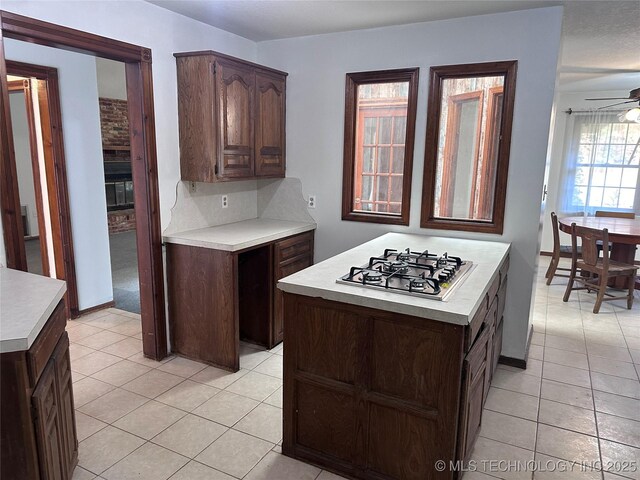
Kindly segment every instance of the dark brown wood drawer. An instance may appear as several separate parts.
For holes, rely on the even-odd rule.
[[[488,293],[488,305],[490,309],[492,307],[491,306],[494,301],[499,289],[500,283],[500,277],[501,276],[497,275],[490,287]]]
[[[301,234],[278,241],[275,244],[275,259],[277,264],[281,264],[302,256],[312,255],[313,249],[313,232],[307,232],[302,234]]]
[[[465,363],[468,367],[464,368],[469,376],[468,380],[469,384],[473,384],[479,375],[484,374],[485,363],[487,358],[488,339],[490,332],[488,328],[485,328],[471,350],[467,355],[465,359]]]
[[[501,318],[504,312],[506,301],[507,278],[505,275],[504,281],[501,286],[498,292],[498,309],[497,318]]]
[[[32,387],[35,387],[53,352],[60,338],[65,331],[66,321],[66,313],[64,299],[60,301],[44,327],[27,353],[29,380]]]

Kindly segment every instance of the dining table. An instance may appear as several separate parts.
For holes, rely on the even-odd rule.
[[[635,259],[636,247],[640,242],[640,218],[597,217],[593,216],[571,216],[558,218],[560,231],[571,234],[571,225],[575,223],[576,225],[599,230],[606,228],[608,230],[609,240],[611,244],[610,259],[631,265],[633,265]],[[617,277],[610,280],[609,286],[622,289],[628,288],[627,278],[621,277]],[[636,289],[640,289],[640,283],[636,277],[635,286]]]

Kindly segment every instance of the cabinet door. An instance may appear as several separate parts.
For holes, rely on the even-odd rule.
[[[66,462],[63,444],[64,442],[62,432],[55,373],[55,363],[52,359],[45,368],[32,395],[32,401],[34,409],[34,418],[39,461],[42,479],[51,480],[63,480],[70,477],[67,473]]]
[[[53,354],[56,372],[56,379],[58,387],[61,439],[63,443],[63,449],[67,469],[70,473],[77,463],[78,457],[78,445],[76,428],[70,363],[68,334],[64,332]]]
[[[286,107],[285,94],[286,77],[259,71],[256,75],[256,146],[255,150],[256,160],[256,176],[284,176],[285,172],[285,111]]]
[[[493,301],[486,316],[485,325],[488,331],[486,361],[487,366],[485,376],[485,384],[483,402],[486,401],[492,376],[493,371],[491,367],[492,364],[494,341],[497,322],[496,313],[497,315],[498,302],[497,297],[494,297]]]
[[[480,336],[465,359],[463,373],[462,408],[458,444],[458,460],[467,461],[480,430],[486,380],[489,331],[485,330]]]
[[[218,99],[220,139],[220,153],[218,160],[218,177],[222,179],[254,176],[254,104],[255,74],[252,68],[226,59],[216,61],[216,80],[219,91]]]

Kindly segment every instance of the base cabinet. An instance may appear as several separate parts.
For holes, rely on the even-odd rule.
[[[484,403],[501,348],[502,324],[497,317],[507,288],[500,284],[506,277],[506,267],[504,275],[496,275],[477,313],[469,325],[463,326],[288,293],[284,293],[284,335],[287,346],[284,353],[283,434],[283,454],[317,464],[350,478],[400,480],[455,479],[460,473],[448,470],[436,471],[436,461],[443,460],[448,464],[468,461],[481,428]]]
[[[279,279],[308,267],[313,264],[313,231],[286,238],[238,252],[232,252],[174,244],[167,244],[167,273],[170,327],[172,339],[172,351],[180,355],[234,371],[239,370],[239,339],[257,344],[269,349],[281,342],[283,335],[283,323],[282,292],[275,287]]]
[[[10,479],[71,480],[78,458],[78,445],[75,420],[69,353],[68,335],[64,330],[66,322],[64,301],[61,301],[29,351],[5,353],[1,354],[1,399],[0,408],[1,416],[2,460],[0,464],[0,477]]]

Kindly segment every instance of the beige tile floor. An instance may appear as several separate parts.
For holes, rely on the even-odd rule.
[[[341,477],[280,455],[282,431],[282,344],[269,352],[241,345],[241,370],[234,374],[175,356],[158,363],[142,357],[139,316],[111,308],[69,322],[79,444],[79,463],[73,479],[142,480],[198,480],[269,479],[334,480]],[[508,479],[593,479],[619,480],[623,477],[597,470],[574,467],[572,471],[530,471],[535,465],[547,470],[572,468],[568,462],[609,462],[620,467],[624,462],[640,462],[640,295],[631,311],[624,309],[622,303],[604,304],[599,315],[592,315],[593,299],[586,294],[574,294],[568,303],[561,302],[566,279],[559,278],[548,288],[543,282],[547,259],[542,260],[535,287],[535,302],[532,314],[534,330],[528,368],[524,371],[504,366],[499,366],[486,404],[480,436],[472,456],[478,471],[465,473],[465,480],[501,478]],[[615,471],[625,477],[640,480],[640,471],[624,471]],[[521,462],[516,469],[503,462]]]

